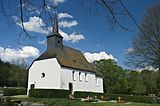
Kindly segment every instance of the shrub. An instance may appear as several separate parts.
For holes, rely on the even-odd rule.
[[[75,91],[74,93],[74,97],[77,98],[84,98],[88,96],[93,97],[97,96],[97,98],[100,98],[101,94],[102,95],[104,94],[102,93],[88,92],[80,91]]]
[[[8,96],[19,95],[26,95],[27,93],[27,89],[25,88],[16,88],[12,87],[14,88],[4,88],[3,93],[4,96]]]
[[[102,95],[104,98],[109,98],[110,101],[110,99],[113,100],[118,100],[119,95],[122,99],[123,100],[131,102],[135,102],[146,103],[156,103],[157,102],[155,98],[154,97],[144,96],[139,96],[135,95],[131,96],[132,95],[118,94],[108,94],[104,93],[102,94],[103,93],[99,93],[87,92],[78,91],[74,92],[74,97],[79,98],[84,98],[88,96],[92,97],[97,96],[99,99]]]
[[[68,98],[69,94],[70,94],[69,90],[55,89],[31,89],[29,92],[29,97],[45,98]]]
[[[139,96],[135,95],[131,96],[132,95],[117,94],[105,94],[102,96],[108,97],[113,100],[117,100],[119,96],[124,100],[131,102],[135,102],[146,103],[156,103],[156,99],[152,97],[146,96]]]

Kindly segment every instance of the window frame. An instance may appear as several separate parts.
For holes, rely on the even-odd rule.
[[[85,73],[85,81],[88,82],[88,73]]]
[[[99,79],[100,78],[96,77],[96,86],[99,87]]]
[[[76,78],[75,71],[72,71],[72,77],[73,81],[76,81]]]
[[[82,81],[82,72],[79,72],[79,81]]]
[[[43,71],[41,74],[41,78],[45,78],[46,76],[46,75]]]

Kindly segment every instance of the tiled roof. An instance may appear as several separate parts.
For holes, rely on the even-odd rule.
[[[96,73],[97,74],[95,75],[102,76],[102,74],[94,69],[94,67],[89,63],[81,52],[75,49],[69,47],[63,46],[63,48],[55,48],[50,50],[46,50],[42,55],[38,57],[35,61],[40,60],[52,58],[57,58],[58,61],[61,66],[66,67],[77,69],[78,69],[82,70]]]

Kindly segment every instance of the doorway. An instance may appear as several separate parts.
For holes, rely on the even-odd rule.
[[[69,90],[70,94],[73,94],[73,84],[71,83],[69,83]]]
[[[30,87],[32,89],[36,88],[35,87],[35,84],[31,84]]]

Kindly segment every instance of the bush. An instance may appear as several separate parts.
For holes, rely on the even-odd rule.
[[[156,103],[156,99],[152,97],[146,96],[139,96],[135,95],[131,96],[132,95],[117,94],[105,94],[102,96],[107,97],[108,97],[113,100],[117,100],[119,96],[123,99],[121,100],[125,100],[130,102],[134,102],[147,103]]]
[[[31,89],[29,92],[29,97],[45,98],[68,98],[69,94],[70,94],[69,90],[55,89]]]
[[[27,89],[25,88],[4,88],[3,93],[4,96],[8,96],[19,95],[26,95],[27,93]]]
[[[87,92],[78,91],[74,92],[74,97],[77,98],[84,98],[88,96],[92,97],[97,96],[97,98],[100,98],[102,95],[104,98],[108,98],[112,100],[118,100],[119,95],[122,99],[123,100],[131,102],[135,102],[146,103],[156,103],[157,102],[155,98],[154,97],[144,96],[139,96],[135,95],[131,96],[132,95],[118,94],[108,94],[104,93],[106,94],[102,93],[104,94],[100,93],[88,92]]]
[[[75,91],[74,93],[74,97],[77,98],[84,98],[88,96],[93,97],[97,96],[97,98],[100,98],[101,94],[102,95],[104,94],[102,93],[88,92],[80,91]]]

